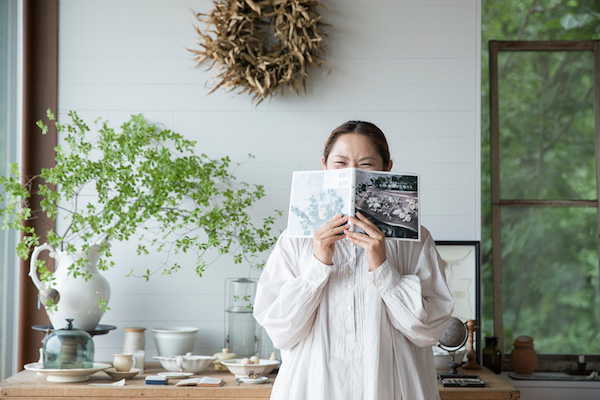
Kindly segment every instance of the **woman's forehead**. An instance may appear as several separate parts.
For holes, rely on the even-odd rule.
[[[361,153],[371,156],[378,155],[376,147],[372,140],[368,137],[364,135],[356,133],[342,134],[335,142],[332,148],[331,154],[332,156],[339,155],[345,155],[349,153]]]

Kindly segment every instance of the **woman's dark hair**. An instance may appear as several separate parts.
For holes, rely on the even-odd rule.
[[[361,134],[371,139],[383,161],[383,167],[388,168],[390,161],[390,155],[388,143],[383,132],[375,125],[369,122],[363,121],[357,121],[351,120],[339,126],[333,130],[326,142],[323,155],[325,163],[326,163],[333,147],[338,138],[343,134],[354,133]]]

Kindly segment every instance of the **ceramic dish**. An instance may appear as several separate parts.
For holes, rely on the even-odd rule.
[[[169,378],[176,379],[181,379],[186,378],[193,375],[193,373],[191,372],[158,372],[157,375]]]
[[[240,382],[248,384],[260,384],[264,383],[268,381],[268,379],[266,376],[262,376],[255,379],[249,378],[248,377],[244,378],[238,378]]]
[[[50,382],[65,383],[89,381],[89,375],[99,371],[111,368],[111,364],[99,363],[94,363],[92,368],[72,369],[44,369],[42,363],[37,362],[27,364],[23,367],[27,370],[40,373],[46,376],[46,380]]]
[[[259,375],[266,375],[270,373],[274,368],[280,365],[280,361],[276,360],[260,359],[258,364],[240,364],[240,359],[234,359],[230,360],[222,361],[220,362],[227,367],[229,371],[239,378],[248,378],[249,371],[253,371]]]
[[[141,369],[137,368],[132,368],[128,371],[116,371],[115,368],[108,368],[103,371],[115,380],[127,379],[131,379],[137,375],[141,372]]]
[[[188,353],[184,356],[173,356],[169,357],[159,356],[154,356],[153,358],[159,361],[164,369],[168,371],[199,373],[208,367],[214,361],[218,358],[214,356],[191,355],[193,354]]]

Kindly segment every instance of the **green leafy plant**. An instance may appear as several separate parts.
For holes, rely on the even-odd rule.
[[[207,261],[210,249],[218,255],[231,254],[235,263],[247,262],[254,267],[262,267],[261,253],[273,245],[276,239],[271,233],[272,226],[280,211],[258,222],[254,221],[246,210],[265,195],[264,187],[237,181],[229,158],[212,159],[205,155],[194,153],[195,142],[183,138],[180,134],[149,124],[142,115],[134,115],[117,130],[110,127],[107,122],[100,122],[96,138],[76,112],[69,112],[70,123],[59,124],[49,109],[47,116],[65,145],[56,147],[55,167],[46,169],[22,184],[18,165],[12,165],[10,175],[0,177],[0,204],[7,204],[0,211],[4,229],[13,229],[22,232],[22,239],[16,247],[19,257],[27,258],[32,248],[40,244],[40,236],[24,222],[44,213],[53,220],[59,217],[66,227],[60,233],[49,227],[46,233],[48,243],[70,254],[87,251],[93,245],[99,243],[102,256],[97,267],[102,271],[114,266],[109,244],[116,241],[136,241],[138,255],[160,252],[168,253],[164,262],[155,271],[148,268],[140,275],[147,280],[156,272],[170,274],[180,269],[182,265],[169,261],[172,254],[192,252],[197,254],[194,267],[198,277],[214,259]],[[81,259],[69,268],[71,275],[90,279]],[[30,204],[31,195],[41,195],[41,209],[31,209]],[[52,281],[52,273],[43,265],[40,269],[42,280]],[[38,125],[44,135],[48,132],[48,126],[39,120]],[[135,275],[133,269],[126,275]]]

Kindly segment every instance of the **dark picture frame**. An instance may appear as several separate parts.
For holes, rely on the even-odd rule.
[[[481,279],[480,275],[481,263],[480,241],[435,241],[437,250],[444,262],[444,271],[446,275],[446,279],[449,287],[455,300],[455,309],[452,315],[465,322],[469,319],[475,320],[476,326],[481,327]],[[481,365],[481,332],[480,328],[475,331],[474,338],[474,345],[477,356],[477,361]]]

